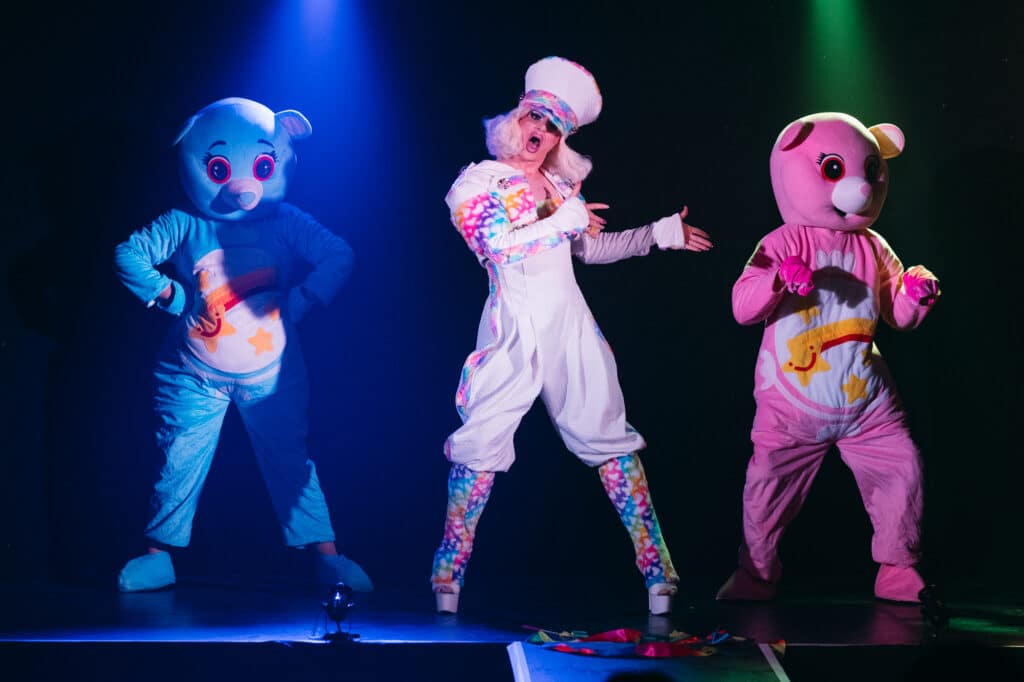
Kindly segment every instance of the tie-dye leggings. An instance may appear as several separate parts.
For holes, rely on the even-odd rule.
[[[635,453],[610,460],[598,468],[604,488],[632,539],[636,556],[636,565],[643,575],[647,587],[661,583],[677,583],[678,579],[655,513],[643,467]],[[463,584],[465,569],[472,551],[477,524],[493,487],[495,472],[475,472],[462,464],[453,464],[448,479],[448,506],[443,539],[434,556],[431,581],[435,592],[458,592]]]

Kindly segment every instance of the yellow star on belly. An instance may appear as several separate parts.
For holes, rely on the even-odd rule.
[[[263,352],[269,352],[273,350],[272,335],[262,328],[258,328],[255,335],[247,339],[249,343],[253,345],[255,349],[255,354],[258,355]]]
[[[866,388],[867,384],[867,380],[859,377],[852,373],[850,375],[849,382],[841,386],[848,397],[848,404],[852,404],[859,399],[866,399],[867,395]]]

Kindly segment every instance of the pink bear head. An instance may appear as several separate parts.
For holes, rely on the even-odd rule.
[[[904,148],[905,140],[903,133],[897,126],[885,123],[868,128],[851,116],[841,113],[818,113],[803,117],[791,123],[782,131],[771,152],[770,167],[773,190],[779,210],[785,222],[842,231],[855,231],[867,228],[877,219],[887,194],[889,177],[886,159],[898,156]]]

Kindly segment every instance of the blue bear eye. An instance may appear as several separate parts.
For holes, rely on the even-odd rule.
[[[276,166],[274,158],[268,154],[260,154],[253,163],[253,175],[257,180],[264,181],[270,178],[273,174]]]
[[[221,156],[214,156],[207,161],[207,174],[210,180],[217,184],[224,184],[231,178],[231,166],[227,159]]]

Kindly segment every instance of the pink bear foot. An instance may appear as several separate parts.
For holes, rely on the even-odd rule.
[[[920,603],[920,592],[925,587],[925,583],[919,573],[912,567],[900,567],[886,564],[882,564],[878,572],[874,587],[874,593],[877,598],[889,601],[908,603]]]
[[[716,599],[722,601],[765,601],[773,599],[776,595],[777,587],[775,583],[761,580],[753,576],[742,568],[738,568],[721,587],[716,595]]]

